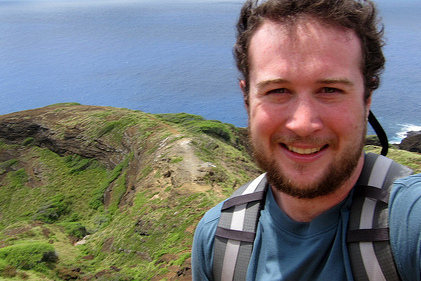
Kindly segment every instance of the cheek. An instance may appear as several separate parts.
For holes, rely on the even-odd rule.
[[[270,134],[279,127],[282,121],[281,120],[280,112],[276,110],[273,106],[262,105],[258,105],[252,107],[250,111],[250,129],[260,135],[265,135]]]
[[[258,109],[251,112],[249,125],[250,127],[251,139],[254,147],[262,151],[270,150],[273,144],[272,139],[282,131],[282,117],[274,111],[262,106]]]
[[[345,107],[340,107],[333,111],[324,111],[326,112],[330,112],[329,116],[324,117],[325,125],[328,127],[338,135],[343,138],[348,139],[356,139],[361,134],[365,127],[366,114],[364,106],[349,106]]]

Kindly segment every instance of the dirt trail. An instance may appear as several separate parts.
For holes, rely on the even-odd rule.
[[[190,138],[182,138],[170,144],[167,143],[171,142],[171,138],[176,138],[182,135],[176,135],[163,140],[159,146],[157,159],[161,159],[165,166],[164,170],[167,170],[166,174],[171,180],[172,185],[178,187],[182,187],[183,190],[191,192],[203,192],[209,190],[211,187],[204,182],[204,179],[209,172],[215,167],[212,163],[202,161],[195,153],[195,148]],[[178,161],[172,161],[175,159],[181,159]]]

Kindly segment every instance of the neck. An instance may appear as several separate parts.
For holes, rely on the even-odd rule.
[[[336,191],[330,194],[310,199],[297,198],[286,194],[272,187],[272,192],[278,205],[290,218],[298,222],[309,222],[324,212],[337,205],[345,199],[356,183],[362,170],[364,162],[364,156],[362,156],[352,174]]]

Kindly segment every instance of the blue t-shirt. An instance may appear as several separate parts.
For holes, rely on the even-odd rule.
[[[261,212],[252,254],[247,274],[247,280],[353,280],[345,239],[350,207],[352,200],[351,194],[344,201],[320,215],[308,223],[297,222],[289,218],[279,207],[275,201],[269,188],[267,193],[265,207]],[[417,175],[396,181],[393,187],[390,200],[390,231],[392,250],[399,270],[404,280],[420,280],[421,222],[421,175]],[[213,245],[214,237],[220,214],[222,203],[207,212],[198,225],[196,229],[192,253],[193,281],[212,280]]]

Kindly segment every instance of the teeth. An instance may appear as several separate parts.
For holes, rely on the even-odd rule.
[[[320,151],[322,149],[320,148],[306,148],[308,149],[299,148],[291,146],[287,146],[288,149],[293,152],[300,154],[306,155],[315,153]]]

